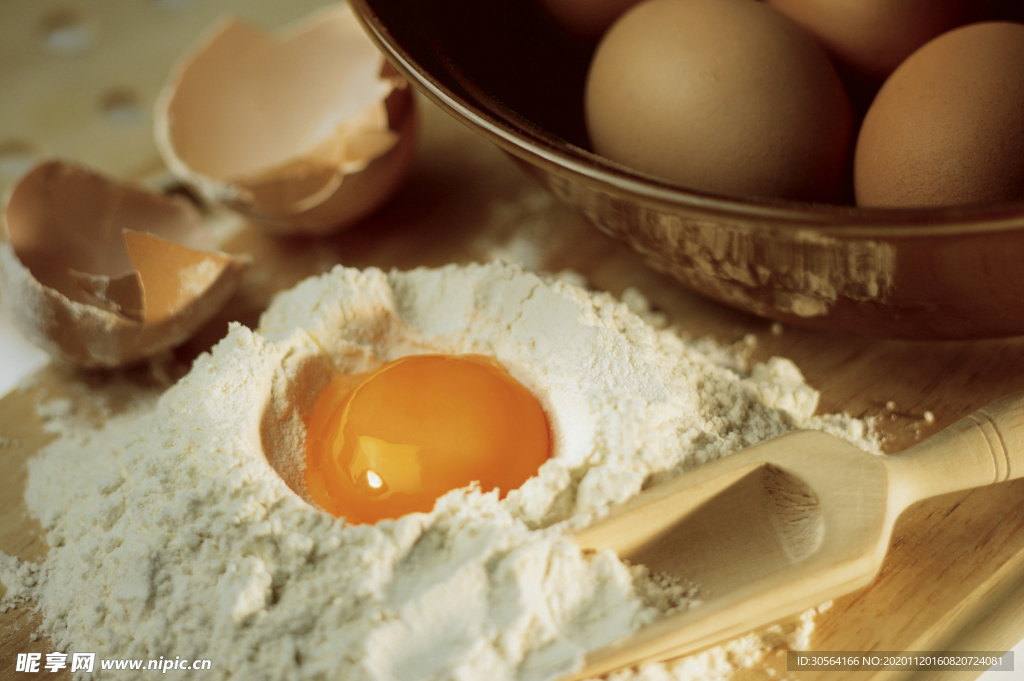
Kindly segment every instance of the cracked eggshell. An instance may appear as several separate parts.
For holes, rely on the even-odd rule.
[[[110,180],[87,169],[55,160],[36,165],[9,191],[0,222],[0,278],[4,307],[11,320],[29,339],[57,358],[84,367],[107,368],[130,364],[183,343],[223,306],[236,289],[248,260],[217,252],[198,212],[186,200],[152,192]]]
[[[328,233],[349,226],[381,206],[396,191],[410,166],[414,150],[416,119],[412,91],[371,42],[346,4],[313,14],[300,24],[275,37],[233,17],[220,21],[181,63],[158,99],[155,120],[156,142],[171,172],[196,186],[205,197],[224,204],[280,232]]]

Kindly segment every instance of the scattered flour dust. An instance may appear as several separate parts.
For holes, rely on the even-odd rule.
[[[43,630],[60,650],[97,652],[99,658],[180,658],[213,660],[203,678],[528,681],[554,678],[580,664],[584,650],[618,639],[673,610],[699,606],[690,588],[620,561],[612,552],[584,555],[568,533],[648,485],[797,427],[825,429],[869,450],[878,451],[866,423],[842,416],[814,416],[818,396],[790,361],[778,358],[745,372],[735,354],[706,341],[694,343],[647,323],[611,296],[499,263],[389,273],[338,268],[278,296],[255,332],[238,325],[165,394],[111,420],[101,429],[65,435],[30,460],[26,503],[45,528],[51,550],[39,566],[0,559],[0,575],[12,598],[34,598],[43,616]],[[447,493],[432,512],[366,526],[348,525],[306,504],[301,483],[302,416],[309,408],[308,392],[329,379],[331,363],[344,371],[363,371],[408,353],[484,353],[496,358],[543,403],[551,422],[555,450],[537,475],[504,499],[472,488]],[[800,625],[762,632],[679,661],[614,674],[614,681],[725,678],[775,646],[804,644],[814,618],[808,614]],[[631,307],[645,313],[643,301],[631,294]]]

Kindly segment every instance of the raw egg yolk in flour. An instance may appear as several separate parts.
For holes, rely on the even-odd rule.
[[[551,454],[547,419],[537,400],[496,361],[477,355],[418,355],[401,358],[363,376],[339,375],[322,391],[307,425],[306,481],[309,494],[324,510],[355,523],[370,523],[419,511],[428,513],[442,494],[478,481],[483,492],[498,488],[502,496],[522,485]]]

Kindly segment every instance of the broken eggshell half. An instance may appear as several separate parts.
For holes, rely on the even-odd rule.
[[[328,233],[347,227],[380,207],[396,191],[410,166],[414,150],[416,115],[411,88],[384,59],[345,4],[316,13],[277,37],[233,17],[220,21],[191,53],[187,54],[158,98],[155,116],[155,137],[169,169],[209,199],[224,204],[280,232]]]
[[[58,161],[46,161],[29,170],[9,192],[0,221],[0,279],[5,312],[25,336],[57,358],[84,367],[107,368],[130,364],[183,343],[217,312],[235,291],[248,260],[215,251],[213,240],[196,209],[185,199],[148,191],[108,179],[82,167]]]

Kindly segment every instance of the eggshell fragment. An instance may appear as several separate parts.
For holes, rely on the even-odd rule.
[[[1024,25],[1010,22],[986,22],[961,27],[936,38],[911,55],[886,81],[867,113],[858,137],[854,166],[854,184],[858,206],[911,207],[962,205],[1024,200]]]
[[[0,224],[0,273],[5,311],[27,337],[55,357],[85,367],[114,367],[129,364],[180,344],[210,319],[233,294],[247,263],[245,259],[213,251],[213,243],[197,211],[184,199],[154,193],[113,181],[78,166],[52,161],[35,166],[14,186],[6,200]]]
[[[223,203],[279,231],[321,233],[347,227],[379,207],[397,189],[409,167],[414,150],[415,110],[411,90],[367,37],[346,4],[318,13],[276,38],[236,18],[223,19],[183,61],[162,92],[157,104],[155,130],[158,147],[172,172],[194,185],[209,199]]]

